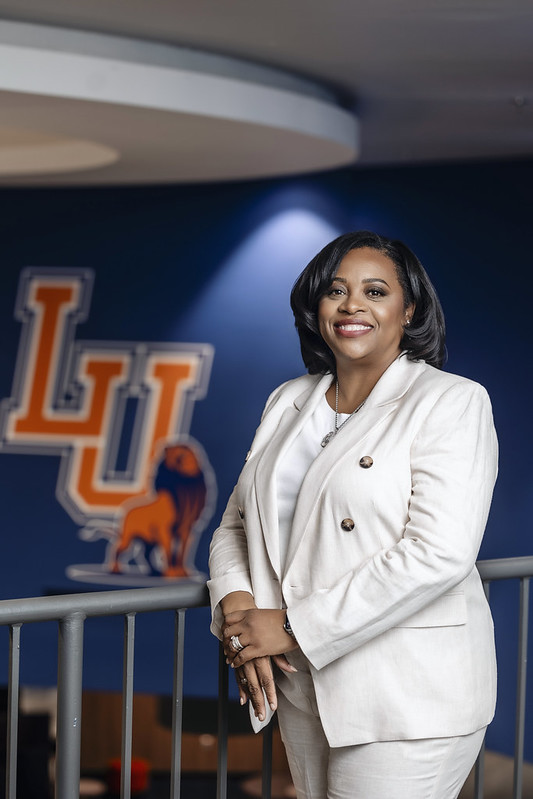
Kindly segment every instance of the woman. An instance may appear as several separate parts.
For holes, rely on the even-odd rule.
[[[495,701],[495,663],[492,621],[475,563],[486,521],[497,470],[497,445],[488,396],[480,384],[440,371],[444,355],[444,322],[438,298],[417,257],[404,245],[365,231],[343,235],[325,247],[310,263],[295,283],[291,299],[307,375],[283,384],[270,396],[244,467],[211,545],[210,566],[214,632],[223,639],[228,661],[235,670],[242,704],[249,698],[256,718],[264,722],[275,708],[298,797],[305,799],[450,799],[456,797],[478,753]]]

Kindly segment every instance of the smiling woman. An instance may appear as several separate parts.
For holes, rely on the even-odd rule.
[[[456,799],[476,757],[495,705],[495,662],[492,620],[475,563],[485,526],[497,469],[497,446],[489,398],[480,384],[441,371],[444,354],[444,322],[439,300],[417,257],[403,244],[365,231],[343,235],[326,246],[308,265],[296,282],[290,297],[308,375],[283,383],[269,398],[241,475],[210,548],[212,631],[223,640],[227,661],[235,671],[242,705],[249,700],[252,716],[264,724],[276,708],[298,799]]]

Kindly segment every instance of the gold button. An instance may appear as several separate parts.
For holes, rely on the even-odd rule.
[[[242,507],[240,505],[238,508],[238,514],[241,520],[245,519],[244,518],[244,511]]]
[[[360,459],[359,464],[361,467],[366,469],[369,468],[373,465],[373,460],[371,456],[364,456]]]
[[[354,529],[355,525],[354,521],[350,518],[346,518],[341,521],[341,528],[345,531],[351,531]]]

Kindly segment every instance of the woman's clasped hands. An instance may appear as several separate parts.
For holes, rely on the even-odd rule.
[[[231,612],[226,615],[222,629],[224,651],[227,662],[235,671],[241,706],[250,698],[256,716],[262,722],[265,717],[265,698],[273,712],[277,707],[276,691],[272,669],[271,658],[280,669],[287,672],[297,671],[288,661],[284,654],[298,647],[297,640],[286,632],[283,626],[285,619],[285,610],[250,608]]]

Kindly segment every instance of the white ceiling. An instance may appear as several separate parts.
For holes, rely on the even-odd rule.
[[[0,0],[0,87],[0,183],[7,184],[53,185],[227,179],[302,172],[350,164],[374,165],[533,155],[533,0],[281,0],[260,3],[245,0]],[[232,58],[210,59],[189,49]]]

